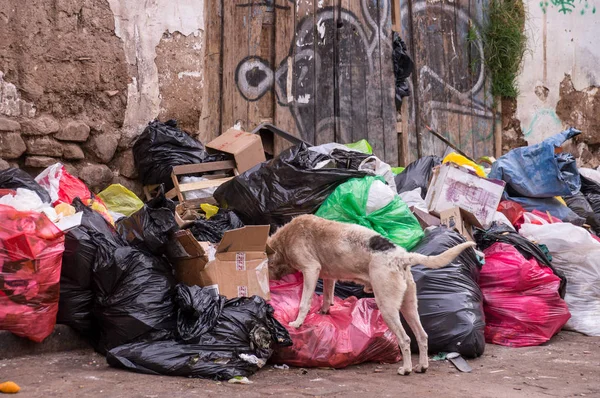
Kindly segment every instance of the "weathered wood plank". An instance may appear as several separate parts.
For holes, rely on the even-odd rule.
[[[381,63],[379,56],[381,49],[379,38],[380,33],[379,29],[380,23],[379,4],[377,1],[371,2],[361,1],[363,16],[365,20],[364,26],[367,31],[370,38],[368,42],[370,53],[368,54],[369,70],[367,78],[367,89],[366,93],[367,113],[367,137],[373,148],[374,154],[382,159],[385,159],[385,142],[384,129],[385,129],[382,110],[383,106],[382,96]]]
[[[413,16],[413,0],[400,0],[401,20],[401,36],[407,45],[409,54],[414,62],[414,71],[408,81],[409,87],[411,91],[411,95],[403,99],[402,110],[402,129],[405,143],[406,143],[405,153],[406,161],[405,166],[417,159],[419,154],[418,131],[418,127],[422,121],[416,115],[420,113],[418,105],[422,94],[419,88],[419,72],[422,62],[420,54],[417,50],[415,31],[416,27],[415,20]]]
[[[237,80],[239,86],[241,79],[248,86],[257,89],[252,97],[248,98],[248,121],[246,129],[249,131],[253,129],[262,122],[273,122],[273,90],[272,83],[269,85],[269,77],[272,73],[273,55],[273,33],[274,7],[271,5],[265,5],[263,1],[259,0],[253,0],[250,14],[249,35],[249,49],[248,56],[254,63],[252,67],[248,69],[245,75],[238,73]]]
[[[358,19],[362,14],[360,2],[348,0],[341,0],[341,9],[336,14],[336,42],[332,43],[335,49],[336,69],[334,78],[336,79],[337,87],[335,98],[336,142],[347,143],[366,138],[367,128],[366,87],[366,81],[369,70],[368,48],[366,44],[356,32],[358,22],[364,27],[365,21]]]
[[[296,17],[295,5],[293,3],[282,7],[275,8],[275,61],[274,82],[276,97],[274,120],[276,126],[289,133],[295,136],[299,136],[294,119],[288,106],[288,93],[292,88],[291,80],[288,81],[288,76],[293,76],[293,53],[290,57],[290,50],[295,36],[296,24],[295,25]],[[288,141],[279,137],[275,137],[274,148],[276,154],[280,152],[291,145]]]
[[[394,166],[398,164],[399,149],[398,148],[398,137],[396,125],[397,119],[397,113],[395,105],[395,82],[393,66],[392,53],[393,36],[392,33],[392,2],[397,0],[379,0],[380,40],[380,54],[382,89],[382,114],[384,126],[384,131],[385,149],[384,160],[388,163]]]
[[[217,137],[221,132],[221,95],[222,91],[221,84],[221,50],[222,46],[221,29],[221,25],[223,21],[223,15],[221,7],[222,0],[207,0],[205,3],[205,15],[209,16],[207,20],[205,31],[205,54],[204,77],[205,86],[201,119],[199,122],[199,137],[200,141],[206,143]]]
[[[251,19],[250,14],[251,9],[248,0],[225,0],[223,12],[225,16],[224,20],[223,69],[222,120],[222,131],[226,131],[238,122],[241,122],[243,128],[247,128],[248,118],[248,103],[239,90],[236,78],[236,72],[240,61],[249,55],[249,36]]]
[[[316,144],[322,144],[336,141],[335,106],[336,102],[337,70],[336,54],[338,37],[337,32],[337,19],[340,11],[335,9],[340,0],[326,0],[318,2],[315,9],[317,25],[315,53],[315,131]]]

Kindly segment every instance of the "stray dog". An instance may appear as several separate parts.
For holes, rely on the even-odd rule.
[[[416,253],[410,253],[386,239],[374,231],[362,226],[331,221],[311,215],[304,215],[296,218],[276,232],[269,240],[269,245],[276,253],[269,255],[269,270],[270,278],[276,280],[300,270],[304,279],[302,296],[297,319],[289,325],[296,328],[301,326],[308,313],[319,276],[323,279],[323,302],[321,313],[328,313],[333,301],[336,280],[351,281],[365,286],[365,291],[374,293],[376,302],[387,325],[397,336],[403,359],[403,364],[397,372],[402,375],[409,375],[412,370],[410,346],[410,340],[401,323],[399,312],[400,311],[416,337],[419,349],[419,364],[414,368],[415,372],[424,373],[428,368],[428,337],[421,324],[417,308],[416,286],[410,270],[411,265],[421,264],[429,268],[440,268],[448,264],[465,249],[474,246],[473,242],[462,243],[436,256],[427,256]]]

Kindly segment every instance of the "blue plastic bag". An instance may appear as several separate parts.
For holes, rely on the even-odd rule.
[[[574,157],[566,153],[555,154],[555,148],[560,146],[567,140],[579,135],[581,131],[570,128],[535,145],[517,148],[500,157],[492,166],[492,170],[488,177],[507,181],[506,190],[511,196],[520,196],[534,198],[550,198],[556,196],[570,196],[575,194],[579,191],[581,186],[580,177]]]

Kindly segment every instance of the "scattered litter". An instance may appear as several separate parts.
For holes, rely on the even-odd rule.
[[[15,383],[11,381],[7,381],[7,382],[0,383],[0,393],[11,394],[18,393],[20,390],[20,386]]]
[[[282,370],[289,370],[290,368],[287,364],[283,364],[279,365],[275,364],[277,365],[273,365],[274,370],[275,369]]]
[[[250,381],[247,377],[236,376],[228,380],[228,383],[233,384],[251,384],[254,382]]]

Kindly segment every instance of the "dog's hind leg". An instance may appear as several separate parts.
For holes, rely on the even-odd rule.
[[[321,314],[328,314],[330,307],[334,301],[334,293],[336,280],[332,279],[323,279],[323,300],[322,307],[320,311]]]
[[[298,315],[295,321],[289,323],[289,325],[295,328],[299,328],[303,323],[310,309],[313,295],[314,295],[320,272],[321,267],[318,262],[309,262],[305,261],[305,266],[302,272],[304,277],[302,296]]]
[[[415,372],[420,373],[426,372],[428,368],[428,336],[423,328],[419,317],[416,290],[416,285],[410,271],[407,271],[407,287],[401,309],[402,314],[404,318],[413,332],[417,341],[419,350],[419,364],[414,369]]]
[[[390,329],[397,337],[399,346],[402,352],[403,365],[398,370],[398,374],[403,375],[407,375],[411,373],[412,369],[412,363],[410,347],[410,339],[403,327],[400,318],[400,311],[405,291],[407,287],[406,282],[402,276],[400,270],[390,272],[388,265],[382,265],[379,267],[374,267],[371,263],[370,274],[371,282],[376,302],[385,322]]]

